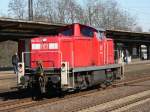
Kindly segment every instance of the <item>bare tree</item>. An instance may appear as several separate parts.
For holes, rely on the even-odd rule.
[[[35,13],[35,20],[42,21],[58,22],[65,23],[73,23],[79,20],[79,15],[83,15],[80,13],[82,13],[82,9],[79,4],[76,4],[78,3],[74,1],[76,0],[61,0],[63,1],[57,0],[36,0],[34,4],[34,9],[36,9],[34,13]]]
[[[69,23],[73,23],[78,21],[81,15],[82,11],[82,9],[79,4],[77,4],[75,0],[61,0],[63,1],[58,0],[57,3],[56,11],[57,9],[56,14],[58,18],[58,21],[61,22]]]
[[[84,16],[86,21],[86,24],[91,25],[93,25],[93,20],[96,13],[99,13],[97,12],[98,8],[97,10],[98,7],[96,7],[97,1],[98,0],[86,0],[88,1],[84,1],[85,5],[85,8],[83,8],[84,12]]]
[[[26,17],[26,10],[27,2],[26,4],[25,0],[10,0],[9,3],[8,7],[9,9],[8,8],[9,15],[17,19],[25,19]]]
[[[75,0],[34,0],[34,20],[37,21],[42,21],[62,23],[70,23],[79,22],[84,24],[89,25],[96,27],[102,27],[106,29],[111,29],[128,30],[132,30],[134,25],[136,25],[135,18],[130,16],[128,13],[120,9],[117,3],[117,1],[113,0],[85,0],[83,6],[80,4]],[[9,11],[15,15],[15,17],[20,19],[25,18],[25,8],[27,7],[25,2],[23,1],[25,0],[11,0],[9,4]]]
[[[34,13],[34,20],[37,21],[42,21],[55,22],[56,19],[55,16],[56,18],[55,13],[55,9],[56,5],[55,7],[56,4],[54,0],[35,0],[34,3],[34,10],[35,8]]]
[[[143,31],[142,27],[138,26],[136,27],[135,27],[134,31],[137,32],[143,32]]]
[[[116,1],[108,0],[106,1],[102,0],[90,1],[92,0],[87,0],[87,3],[90,5],[86,5],[84,11],[86,14],[87,23],[85,23],[96,27],[102,27],[106,29],[109,29],[130,30],[132,29],[133,25],[135,25],[135,21],[133,17],[132,17],[128,14],[125,12],[119,9],[118,5]]]

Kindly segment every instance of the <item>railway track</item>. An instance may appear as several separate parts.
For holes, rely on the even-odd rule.
[[[130,84],[141,82],[148,80],[150,80],[150,76],[146,76],[148,77],[140,78],[135,78],[134,80],[124,81],[120,82],[116,82],[113,84],[112,85],[113,87],[117,86],[116,87]]]
[[[97,91],[100,89],[96,88],[98,89],[95,89],[87,91],[82,91],[78,93],[66,95],[64,98],[56,98],[46,99],[39,101],[34,101],[30,98],[21,99],[13,101],[7,101],[3,103],[1,101],[0,106],[0,112],[4,112],[8,111],[7,112],[20,110],[26,108],[37,106],[39,106],[45,104],[57,102],[67,99],[79,96],[83,96]],[[137,83],[139,82],[143,82],[149,80],[150,80],[150,77],[146,77],[144,78],[136,79],[128,81],[119,82],[119,83],[116,82],[112,84],[113,85],[107,88],[107,89],[111,89],[117,87],[125,86],[131,84]],[[76,109],[73,110],[80,110],[80,108]],[[87,106],[90,107],[90,106],[91,105]]]
[[[77,112],[98,112],[96,111],[101,112],[122,112],[127,110],[134,106],[136,106],[143,103],[147,101],[150,101],[150,90],[148,90],[143,92],[142,92],[132,95],[122,98],[115,100],[110,101],[99,105],[94,105],[96,106],[89,107],[85,109],[83,109]]]

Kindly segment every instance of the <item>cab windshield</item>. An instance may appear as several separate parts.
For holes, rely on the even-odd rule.
[[[73,29],[66,29],[62,31],[61,34],[65,36],[72,36],[73,34]]]
[[[86,27],[81,27],[81,31],[80,29],[81,35],[82,35],[86,37],[87,37],[91,38],[94,37],[94,30],[92,28]]]
[[[73,36],[74,35],[74,31],[72,30],[74,30],[73,26],[69,26],[67,27],[66,27],[60,31],[60,34],[66,36]]]

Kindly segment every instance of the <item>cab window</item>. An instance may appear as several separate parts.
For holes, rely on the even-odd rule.
[[[62,35],[67,36],[72,36],[73,34],[73,29],[71,28],[70,28],[63,30],[61,33]]]
[[[86,37],[90,37],[90,38],[94,37],[94,32],[92,28],[86,27],[81,27],[81,31],[80,29],[81,33],[81,35],[82,35]]]

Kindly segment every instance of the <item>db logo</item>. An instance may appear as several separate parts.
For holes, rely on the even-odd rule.
[[[42,44],[41,49],[48,49],[48,45],[49,44],[46,43]]]

